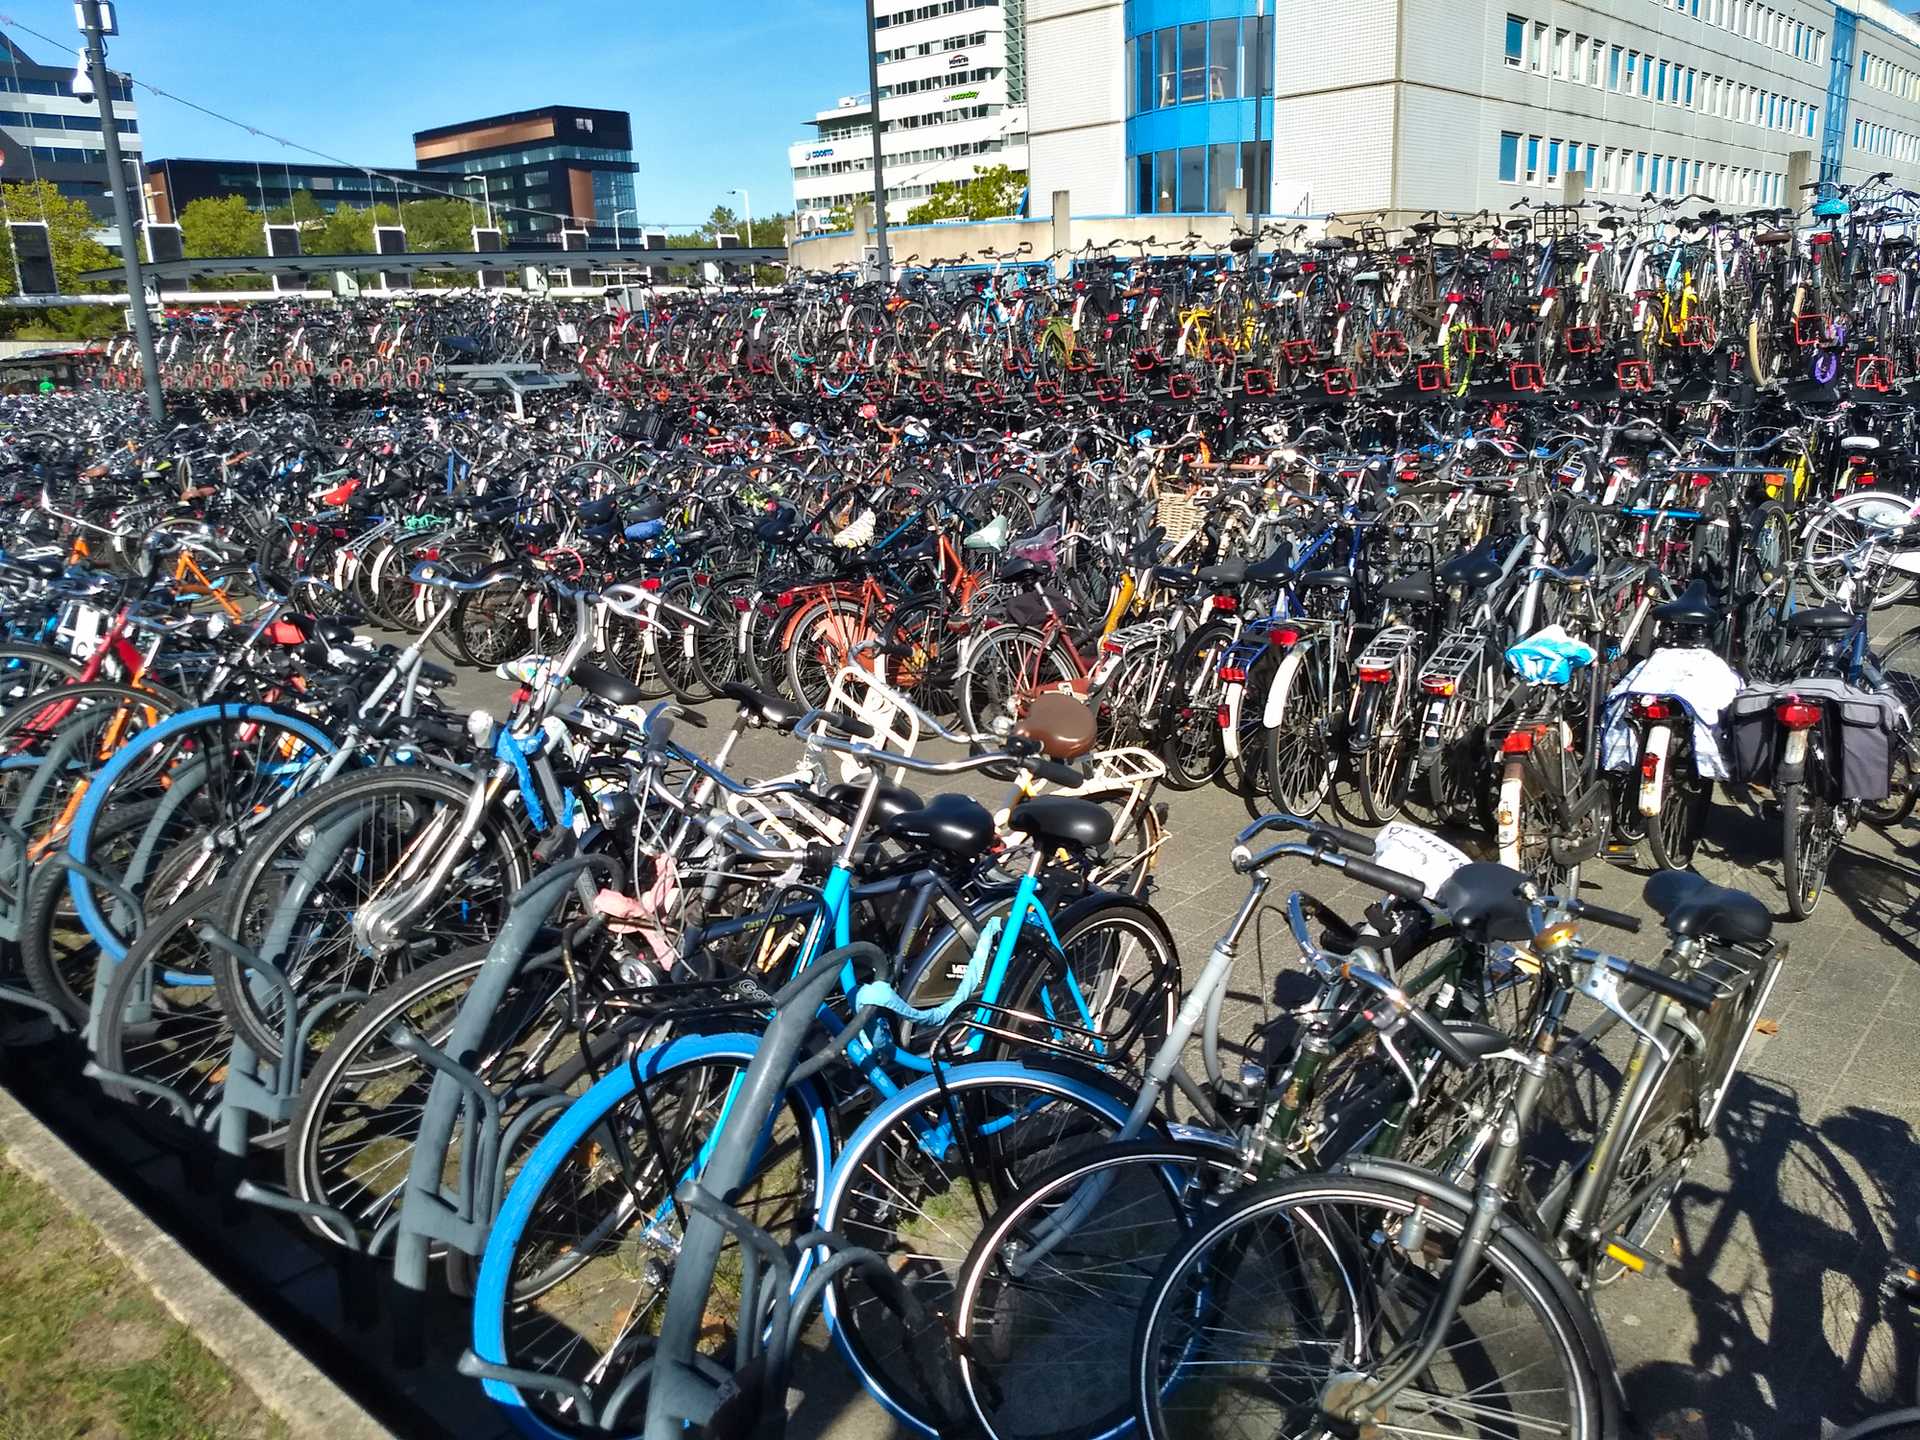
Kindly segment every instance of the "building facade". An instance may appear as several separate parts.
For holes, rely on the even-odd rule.
[[[422,171],[381,171],[377,176],[353,167],[179,158],[149,161],[145,168],[147,203],[153,219],[159,223],[177,223],[180,212],[197,199],[241,195],[251,207],[263,212],[288,205],[295,193],[309,193],[322,210],[330,213],[342,204],[363,209],[377,203],[396,204],[462,190],[443,173]],[[470,186],[474,200],[480,198],[479,186]]]
[[[1560,198],[1576,174],[1588,194],[1617,201],[1692,195],[1731,205],[1797,204],[1800,179],[1858,180],[1885,170],[1906,186],[1920,186],[1920,25],[1877,0],[1434,0],[1344,0],[1336,7],[1280,6],[1260,0],[1030,0],[1031,142],[1033,191],[1070,190],[1075,214],[1218,211],[1230,186],[1246,185],[1265,213],[1505,209],[1523,197]]]
[[[73,60],[57,65],[38,65],[8,38],[0,35],[0,180],[11,182],[50,181],[64,196],[84,200],[102,224],[112,225],[112,207],[97,105],[93,95],[75,96]],[[137,193],[142,140],[131,85],[116,79],[113,111],[132,190]]]
[[[877,0],[873,41],[878,57],[879,109],[888,218],[899,222],[941,182],[972,180],[977,166],[1026,170],[1027,38],[1025,0],[940,0],[902,5],[899,0]],[[824,227],[831,212],[871,198],[873,187],[871,156],[874,97],[849,96],[809,120],[815,134],[788,147],[796,215],[803,231]]]
[[[554,234],[568,217],[579,224],[611,230],[635,217],[634,176],[638,168],[633,158],[630,119],[626,112],[563,106],[549,106],[428,129],[414,134],[415,164],[423,172],[439,175],[446,188],[477,190],[491,207],[506,244]]]

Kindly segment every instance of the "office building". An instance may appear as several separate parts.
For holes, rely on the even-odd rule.
[[[898,222],[942,182],[971,180],[977,167],[1027,169],[1026,128],[1027,86],[1025,0],[949,0],[901,5],[898,0],[877,0],[873,40],[878,58],[879,105],[888,218]],[[812,117],[813,136],[789,146],[796,216],[803,231],[822,227],[830,213],[872,197],[871,136],[876,113],[872,95],[848,96]]]
[[[612,230],[621,222],[635,219],[634,163],[629,115],[625,112],[555,105],[422,130],[413,136],[416,167],[481,189],[508,244],[554,234],[569,223]]]
[[[63,196],[84,200],[102,224],[112,224],[112,207],[96,99],[74,94],[75,63],[70,56],[55,66],[36,63],[6,36],[0,36],[0,179],[9,182],[51,181]],[[138,116],[130,83],[116,80],[112,107],[123,153],[130,170],[129,182],[137,195],[141,145]]]
[[[1034,192],[1069,189],[1076,214],[1217,211],[1231,186],[1249,184],[1265,213],[1505,209],[1520,198],[1559,199],[1573,186],[1605,200],[1700,194],[1733,207],[1796,203],[1801,179],[1857,180],[1885,169],[1904,185],[1920,187],[1920,24],[1876,0],[1621,0],[1611,5],[1553,0],[1344,0],[1336,7],[1279,6],[1254,0],[1029,0],[1030,140]]]
[[[173,158],[150,161],[145,167],[148,205],[155,222],[174,223],[186,206],[199,199],[238,195],[262,213],[288,205],[295,193],[307,192],[322,210],[329,213],[342,204],[363,209],[378,203],[393,204],[471,189],[475,201],[481,196],[478,185],[459,186],[438,172],[383,170],[376,176],[361,168],[280,162]]]

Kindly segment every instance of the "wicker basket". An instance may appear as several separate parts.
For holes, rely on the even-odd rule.
[[[1163,487],[1156,502],[1155,523],[1164,528],[1168,543],[1178,543],[1198,529],[1205,515],[1204,505],[1191,493]]]

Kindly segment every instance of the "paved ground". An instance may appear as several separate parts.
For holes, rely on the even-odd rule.
[[[1853,1419],[1914,1378],[1913,1336],[1883,1320],[1874,1290],[1890,1253],[1920,1254],[1920,826],[1885,836],[1861,829],[1833,867],[1832,890],[1811,922],[1781,926],[1793,949],[1761,1039],[1722,1116],[1722,1143],[1703,1155],[1669,1225],[1678,1277],[1626,1280],[1602,1294],[1600,1311],[1646,1434],[1683,1440],[1752,1440],[1819,1435],[1833,1423]],[[329,1258],[279,1218],[240,1208],[230,1229],[206,1223],[220,1179],[119,1123],[108,1104],[37,1091],[35,1105],[67,1134],[84,1133],[91,1154],[238,1284],[250,1284],[265,1311],[402,1433],[483,1437],[501,1429],[472,1386],[449,1373],[463,1338],[458,1302],[437,1300],[424,1323],[431,1359],[424,1369],[393,1371],[391,1332],[341,1308]],[[1157,898],[1191,974],[1244,890],[1225,863],[1232,838],[1249,814],[1237,796],[1213,790],[1170,797],[1173,838],[1159,871]],[[1698,865],[1711,878],[1755,891],[1782,913],[1776,821],[1721,802]],[[804,1367],[796,1436],[868,1437],[893,1428],[828,1359]],[[1588,897],[1645,914],[1638,895],[1647,873],[1621,864],[1595,864],[1587,872]],[[759,735],[741,750],[741,769],[768,772],[791,763],[791,742]],[[1279,873],[1333,902],[1361,902],[1363,892],[1328,872]],[[460,687],[465,703],[500,703],[499,682],[474,678]],[[1624,953],[1647,955],[1658,945],[1658,930],[1623,943]],[[1257,1005],[1244,965],[1238,1003]]]

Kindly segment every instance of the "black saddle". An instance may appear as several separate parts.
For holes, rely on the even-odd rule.
[[[923,802],[915,793],[902,787],[882,783],[878,787],[871,816],[874,822],[885,825],[922,808]],[[850,815],[856,812],[866,793],[866,784],[842,783],[831,786],[824,794],[824,799],[831,805]]]
[[[1065,796],[1042,796],[1021,802],[1009,813],[1009,828],[1031,836],[1038,842],[1084,848],[1105,845],[1112,836],[1113,820],[1110,812],[1096,802]]]
[[[1470,590],[1481,588],[1498,578],[1502,568],[1489,545],[1484,543],[1445,562],[1438,567],[1437,578],[1440,583],[1450,586],[1458,585]]]
[[[1474,862],[1461,867],[1448,877],[1434,897],[1458,929],[1478,940],[1524,941],[1532,937],[1529,905],[1519,892],[1525,878],[1517,871],[1492,862]]]
[[[1303,590],[1341,590],[1352,589],[1353,577],[1349,572],[1337,570],[1326,569],[1307,572],[1299,578],[1298,587]]]
[[[1181,567],[1161,565],[1153,567],[1151,574],[1153,579],[1171,588],[1180,589],[1190,589],[1197,585],[1202,577],[1193,570]]]
[[[1033,560],[1022,558],[1015,558],[1006,562],[1000,569],[998,578],[1002,581],[1015,583],[1031,579],[1043,578],[1051,574],[1046,568]]]
[[[645,699],[643,692],[629,680],[592,663],[583,661],[574,665],[571,675],[572,681],[589,694],[614,705],[638,705]]]
[[[730,699],[766,724],[778,730],[790,732],[806,714],[805,708],[782,697],[766,693],[736,681],[728,681],[721,685],[720,692],[723,697]]]
[[[1689,871],[1661,871],[1648,880],[1642,897],[1662,917],[1671,933],[1680,936],[1703,936],[1735,943],[1757,943],[1769,939],[1773,919],[1766,905],[1755,896],[1714,884],[1699,874]]]
[[[1704,579],[1696,577],[1678,597],[1653,608],[1652,617],[1658,623],[1691,626],[1708,626],[1717,624],[1722,617],[1722,610],[1714,600]]]
[[[1788,628],[1790,633],[1823,634],[1839,634],[1849,629],[1855,618],[1852,612],[1842,607],[1826,606],[1809,608],[1797,611],[1789,617]]]
[[[1381,588],[1381,594],[1385,599],[1410,604],[1432,604],[1436,598],[1436,589],[1432,572],[1422,571],[1398,577],[1385,583]]]
[[[898,814],[887,820],[883,827],[885,833],[911,845],[940,851],[959,858],[974,858],[986,852],[993,842],[995,833],[992,816],[981,804],[971,798],[956,794],[942,794],[916,809]]]

